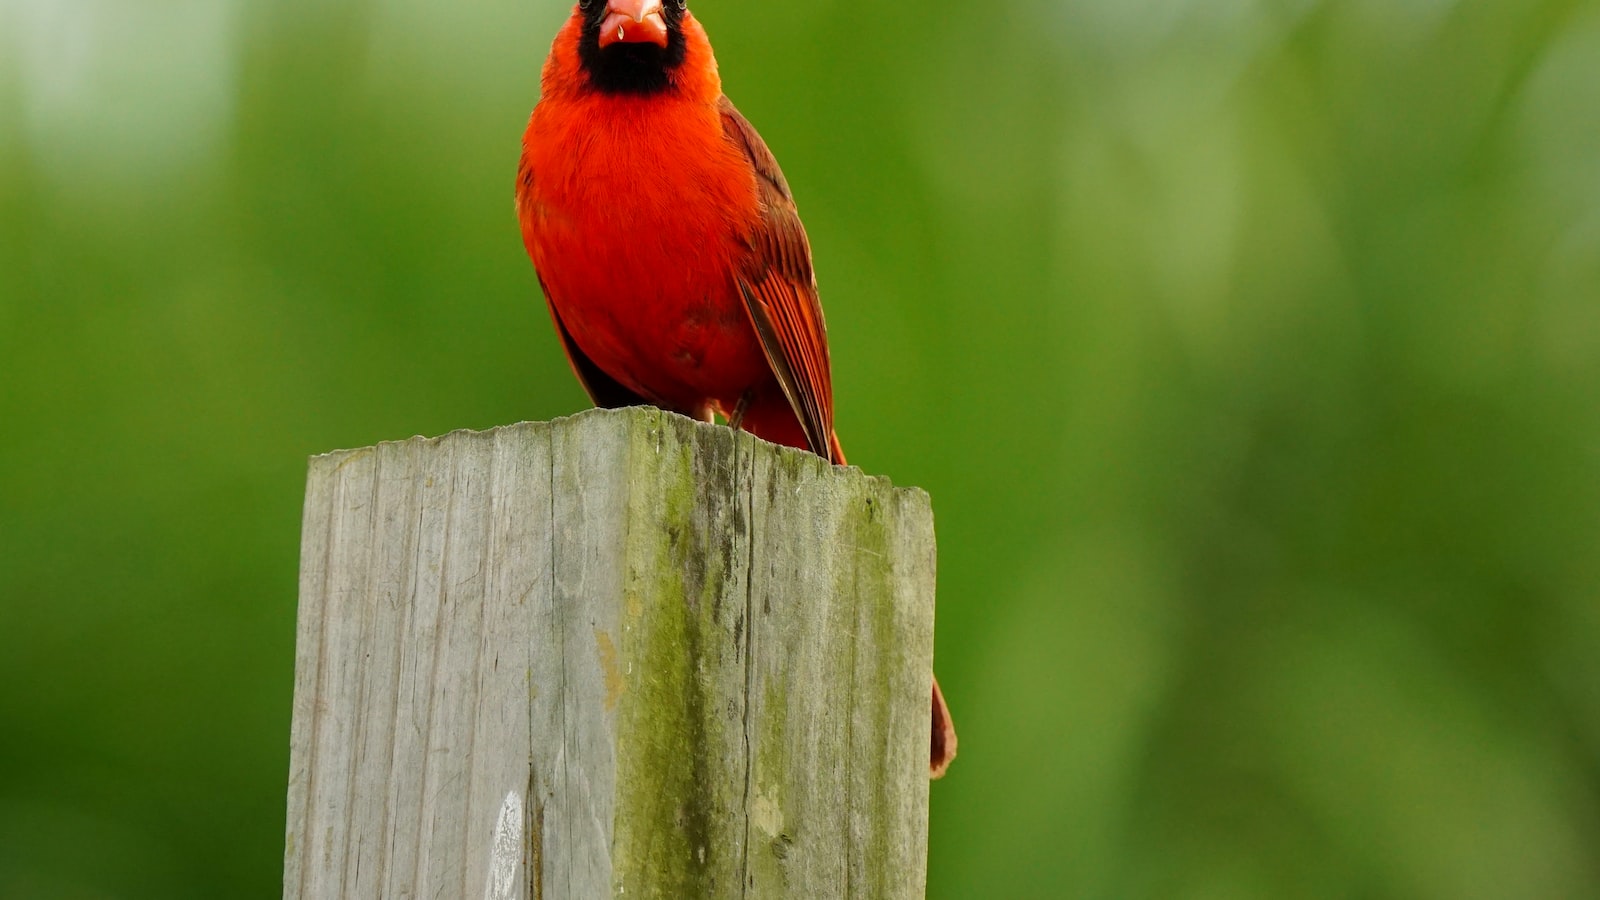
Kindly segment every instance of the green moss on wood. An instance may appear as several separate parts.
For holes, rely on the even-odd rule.
[[[729,817],[721,719],[708,703],[708,647],[723,644],[717,616],[727,584],[727,560],[713,515],[707,516],[705,498],[737,496],[731,484],[709,485],[697,479],[695,450],[684,420],[661,417],[633,448],[636,496],[630,518],[627,608],[638,612],[628,617],[624,656],[633,669],[619,711],[619,732],[634,739],[617,747],[619,802],[616,821],[614,887],[630,896],[707,897],[718,895],[717,872],[727,870],[728,844],[714,830]]]

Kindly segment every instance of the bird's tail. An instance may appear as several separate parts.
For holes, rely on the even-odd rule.
[[[943,776],[954,758],[957,750],[957,737],[950,714],[935,676],[932,685],[930,752],[930,761],[929,774],[931,779],[937,779]]]

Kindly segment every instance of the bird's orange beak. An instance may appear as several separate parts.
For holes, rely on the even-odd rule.
[[[661,0],[610,0],[607,7],[608,14],[601,24],[599,36],[599,46],[603,48],[617,42],[632,43],[654,43],[663,48],[667,48],[669,40]]]

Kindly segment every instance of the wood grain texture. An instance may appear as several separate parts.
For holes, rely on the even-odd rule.
[[[926,871],[928,702],[933,631],[934,537],[927,496],[805,454],[653,409],[626,409],[330,454],[312,460],[305,507],[284,897],[919,897]]]

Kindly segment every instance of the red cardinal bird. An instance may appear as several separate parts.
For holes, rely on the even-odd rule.
[[[542,93],[524,136],[515,200],[524,238],[572,369],[595,403],[603,407],[650,404],[710,422],[713,412],[767,440],[809,450],[839,465],[846,462],[833,428],[831,376],[827,339],[806,236],[785,178],[758,133],[723,94],[712,47],[683,0],[580,0],[557,36],[542,72]],[[955,735],[937,682],[933,683],[930,774],[941,776],[955,752]]]

